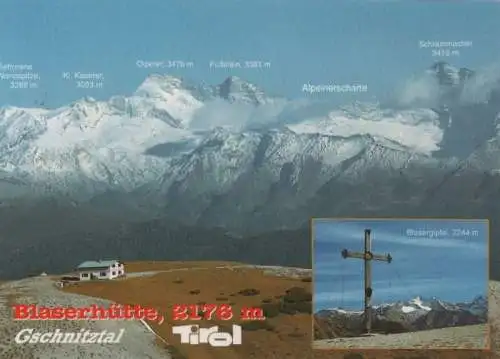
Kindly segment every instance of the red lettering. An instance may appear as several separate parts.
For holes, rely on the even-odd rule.
[[[124,307],[124,318],[127,319],[132,319],[134,316],[134,310],[132,306],[128,304]]]
[[[154,308],[147,308],[144,310],[144,314],[147,320],[150,321],[156,321],[158,318],[158,311]]]
[[[65,318],[65,319],[70,320],[72,320],[76,318],[77,316],[77,312],[75,308],[70,307],[66,309]]]
[[[83,319],[105,319],[109,318],[116,319],[144,319],[151,321],[164,320],[157,309],[153,307],[143,307],[140,305],[112,305],[108,308],[100,307],[93,305],[89,307],[50,307],[22,304],[17,304],[12,306],[13,316],[14,320],[59,320],[64,319],[68,320]],[[200,308],[195,305],[175,305],[172,309],[172,314],[173,320],[186,320],[190,319],[197,320],[201,319],[199,312]]]
[[[98,320],[107,319],[106,314],[107,310],[94,304],[92,304],[91,307],[91,315],[89,319],[96,320]]]
[[[107,318],[108,319],[120,319],[120,307],[115,304],[112,304],[107,310],[108,315]]]
[[[46,320],[51,319],[51,310],[50,308],[42,307],[38,309],[38,318],[44,320]]]
[[[194,304],[190,304],[192,305],[188,305],[189,311],[189,319],[192,320],[201,320],[202,318],[199,314],[199,313],[201,310],[201,309],[198,305]]]
[[[87,313],[89,313],[91,311],[90,308],[82,307],[84,308],[78,308],[77,310],[78,314],[77,319],[87,319]],[[58,317],[57,319],[59,319]]]
[[[218,307],[216,314],[217,319],[222,320],[231,320],[233,317],[232,307],[230,305],[226,304],[223,304]]]
[[[137,319],[144,319],[145,316],[144,311],[144,310],[141,305],[137,304],[135,305],[134,306],[134,317]]]
[[[177,320],[181,320],[183,321],[188,319],[187,309],[188,311],[188,309],[186,305],[176,304],[172,306],[172,320],[176,321]]]
[[[264,312],[262,308],[254,307],[242,307],[240,313],[240,319],[245,320],[265,320],[265,317]]]
[[[216,312],[218,306],[216,305],[218,304],[205,304],[203,305],[204,319],[207,320],[212,320],[215,312]]]
[[[51,315],[51,319],[65,319],[65,314],[64,309],[60,307],[57,307],[53,309]]]
[[[30,313],[29,310],[31,306],[29,305],[22,304],[18,304],[13,306],[14,314],[14,319],[19,320],[24,320],[29,318],[30,317]]]

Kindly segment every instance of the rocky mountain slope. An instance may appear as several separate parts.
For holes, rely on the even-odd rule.
[[[445,352],[456,356],[460,353],[457,349],[468,349],[464,357],[481,356],[469,349],[483,350],[490,347],[491,352],[483,351],[487,357],[498,357],[499,349],[498,326],[500,317],[498,312],[499,282],[490,280],[488,299],[488,325],[483,324],[454,327],[386,335],[380,334],[369,337],[349,337],[319,340],[314,341],[313,347],[320,349],[349,349],[354,350],[358,353],[371,349],[412,349],[412,353],[424,356],[434,355],[438,357],[443,356]],[[401,352],[396,351],[397,355],[406,355]],[[422,351],[415,352],[415,348]],[[428,349],[442,349],[428,351]],[[447,349],[455,349],[453,352]]]
[[[311,216],[456,216],[491,218],[492,234],[499,230],[496,218],[500,211],[497,199],[500,194],[498,124],[500,109],[499,87],[491,75],[438,63],[418,75],[425,78],[427,96],[414,96],[414,82],[421,89],[422,81],[411,80],[404,92],[404,101],[383,103],[351,103],[339,108],[311,98],[292,100],[266,95],[263,90],[236,77],[229,77],[219,85],[195,84],[166,75],[150,75],[131,96],[115,96],[106,101],[85,98],[58,109],[4,107],[0,111],[0,209],[5,215],[0,221],[0,244],[9,258],[36,252],[35,248],[82,242],[86,238],[100,238],[103,248],[119,241],[115,226],[134,227],[137,242],[145,243],[156,224],[181,223],[201,234],[206,228],[222,227],[231,239],[243,236],[248,240],[259,233],[306,227]],[[301,263],[310,262],[305,251]],[[207,246],[212,241],[214,236],[204,238]]]
[[[444,328],[449,327],[485,324],[488,319],[488,303],[485,297],[479,296],[466,303],[448,303],[435,298],[428,300],[423,300],[418,297],[408,301],[372,307],[372,333],[391,334]],[[363,320],[364,316],[363,312],[356,312],[339,309],[323,310],[315,313],[316,331],[315,339],[325,339],[339,337],[353,337],[360,336],[364,331]]]
[[[130,97],[115,96],[105,102],[86,97],[59,109],[7,108],[0,109],[0,156],[1,182],[10,192],[43,195],[48,193],[68,195],[80,201],[103,196],[108,200],[109,192],[126,194],[134,200],[156,206],[187,223],[226,225],[236,222],[239,227],[246,217],[258,221],[285,198],[291,199],[282,210],[300,211],[303,204],[315,212],[311,202],[333,182],[363,182],[375,172],[383,172],[388,182],[395,181],[394,175],[405,173],[405,180],[417,185],[427,170],[440,177],[456,164],[457,158],[467,162],[467,167],[482,172],[498,170],[496,132],[500,102],[492,89],[487,99],[460,98],[461,94],[469,96],[468,84],[477,87],[473,72],[438,62],[424,74],[432,77],[439,91],[429,103],[406,104],[404,108],[373,103],[355,103],[338,109],[314,100],[289,100],[267,96],[262,89],[233,76],[216,86],[197,85],[166,75],[150,75]]]

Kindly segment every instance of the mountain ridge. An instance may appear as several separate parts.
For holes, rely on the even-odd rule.
[[[486,324],[488,320],[488,301],[486,297],[479,295],[469,302],[451,303],[434,298],[427,300],[418,297],[410,300],[378,305],[371,308],[373,333],[391,334],[421,331],[468,325]],[[326,309],[318,311],[314,314],[317,325],[321,325],[321,330],[315,330],[315,340],[319,340],[340,337],[352,337],[360,336],[364,331],[364,313],[359,311],[349,311],[338,309]]]
[[[148,176],[147,172],[158,172],[159,168],[169,166],[169,160],[151,155],[151,149],[162,145],[191,144],[192,150],[204,145],[203,139],[212,136],[214,129],[209,126],[201,132],[188,127],[197,112],[213,105],[217,114],[229,111],[229,117],[238,118],[240,109],[244,116],[264,116],[266,105],[273,102],[264,92],[254,85],[234,76],[229,77],[219,85],[209,86],[205,84],[193,85],[183,79],[167,75],[154,74],[148,76],[131,97],[114,96],[108,101],[97,101],[91,98],[80,99],[66,107],[54,110],[5,108],[0,111],[0,124],[4,124],[7,134],[0,143],[0,157],[4,168],[14,176],[29,178],[36,182],[38,176],[41,182],[57,182],[63,175],[47,175],[58,171],[75,177],[75,181],[96,181],[113,188],[122,186],[126,191],[156,181],[158,175]],[[407,109],[396,111],[381,107],[376,104],[359,104],[345,106],[340,110],[332,109],[323,113],[323,117],[308,119],[306,114],[299,123],[288,125],[277,122],[266,132],[291,131],[300,136],[311,134],[320,134],[334,138],[345,138],[366,134],[377,140],[380,146],[401,146],[409,152],[430,154],[437,149],[442,136],[439,121],[440,114],[431,109]],[[270,110],[280,113],[295,106],[295,102],[291,101]],[[235,128],[233,132],[252,134],[252,129],[247,130]],[[228,103],[225,107],[217,108],[219,97]],[[296,148],[296,154],[303,153],[308,150]],[[177,153],[173,150],[168,157],[175,158]],[[238,106],[243,104],[250,105],[242,110]],[[176,167],[165,172],[177,172]],[[128,170],[123,174],[119,168]],[[413,134],[403,131],[418,131]],[[68,187],[64,182],[59,185]],[[452,86],[446,82],[445,87]]]
[[[18,109],[11,107],[0,109],[0,185],[2,189],[1,207],[16,212],[30,211],[31,203],[51,214],[50,201],[62,201],[75,216],[82,209],[105,216],[123,213],[119,220],[128,225],[140,219],[139,237],[148,238],[150,225],[158,218],[195,229],[220,228],[246,238],[289,230],[299,235],[311,217],[402,216],[434,216],[491,218],[492,234],[500,228],[494,217],[500,214],[500,207],[494,199],[500,192],[498,132],[490,130],[498,125],[500,101],[448,102],[446,114],[433,102],[424,106],[393,106],[377,103],[355,103],[340,108],[314,99],[276,100],[257,104],[237,96],[229,102],[217,95],[216,86],[202,84],[197,87],[181,79],[156,75],[147,79],[144,91],[156,91],[154,96],[114,96],[107,102],[86,98],[59,109]],[[115,245],[117,238],[92,221],[90,228],[102,241]],[[71,222],[65,228],[76,238],[87,238],[86,230]],[[0,236],[17,236],[22,243],[37,241],[35,233],[4,234]],[[450,88],[433,78],[443,93]],[[60,242],[59,233],[46,241]],[[4,252],[8,255],[15,247],[10,243]],[[467,82],[481,77],[477,71]],[[491,241],[491,251],[499,247],[495,241]],[[59,218],[46,219],[57,226]],[[165,78],[172,83],[157,83]]]

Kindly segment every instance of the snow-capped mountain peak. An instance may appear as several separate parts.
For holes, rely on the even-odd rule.
[[[410,332],[456,326],[480,324],[486,323],[488,319],[487,301],[478,298],[472,302],[462,303],[448,303],[434,298],[427,300],[420,297],[416,297],[407,301],[401,301],[394,303],[380,305],[372,307],[372,330],[375,332],[391,333],[393,331],[398,333],[405,332]],[[364,316],[362,312],[356,311],[348,311],[344,309],[334,308],[336,309],[322,310],[315,313],[315,317],[328,323],[343,323],[350,333],[358,335],[364,333]],[[474,301],[478,302],[473,306]]]
[[[270,100],[263,91],[255,85],[240,78],[235,76],[230,76],[223,81],[220,85],[216,86],[216,92],[218,96],[230,102],[243,102],[255,105],[261,105],[266,103]]]
[[[152,74],[147,77],[136,90],[135,94],[139,96],[150,97],[154,98],[157,97],[162,98],[164,93],[170,91],[178,90],[182,88],[183,79],[168,75],[156,74]]]
[[[167,75],[154,74],[147,77],[145,81],[139,86],[130,100],[136,107],[140,107],[143,115],[154,112],[164,117],[170,117],[175,121],[183,124],[183,127],[187,127],[193,116],[196,111],[203,106],[203,102],[197,97],[196,88],[191,87],[181,79],[173,76]]]
[[[219,85],[193,85],[183,79],[168,75],[155,74],[147,77],[131,96],[118,95],[102,101],[87,97],[56,109],[3,107],[0,111],[0,169],[35,183],[50,183],[65,189],[91,179],[104,187],[131,190],[151,185],[169,194],[171,184],[176,183],[173,193],[180,188],[190,188],[194,182],[201,193],[223,193],[244,178],[249,181],[258,175],[264,186],[278,181],[277,188],[300,188],[302,182],[314,182],[314,189],[304,193],[304,199],[320,188],[330,186],[330,180],[362,180],[369,170],[414,170],[422,166],[436,168],[442,164],[433,155],[443,144],[442,114],[426,107],[393,107],[359,102],[339,108],[329,103],[305,99],[294,101],[266,96],[260,88],[238,77],[228,77]],[[415,301],[406,305],[424,310],[428,303],[419,304]],[[311,167],[316,172],[308,178]],[[155,182],[161,176],[161,185]]]
[[[439,149],[439,144],[444,133],[438,124],[438,115],[430,109],[417,109],[396,111],[381,108],[376,104],[363,105],[359,104],[329,112],[325,117],[311,118],[286,126],[292,131],[299,134],[311,133],[349,137],[356,134],[366,134],[380,140],[378,142],[394,145],[399,144],[398,148],[406,148],[421,154],[429,154]]]
[[[423,302],[421,297],[419,296],[416,297],[410,300],[408,304],[417,308],[427,310],[431,310],[431,307],[424,305],[424,302]]]
[[[453,66],[448,63],[443,61],[439,61],[434,64],[430,67],[429,72],[435,75],[440,85],[449,86],[455,86],[462,85],[475,73],[471,70],[466,68],[458,68]]]
[[[74,102],[67,107],[68,111],[72,113],[72,115],[80,119],[81,118],[90,117],[104,111],[107,106],[107,103],[101,102],[96,101],[93,97],[85,97],[81,99]]]
[[[487,311],[488,303],[486,298],[482,296],[478,296],[471,301],[458,303],[447,302],[434,297],[430,299],[425,299],[419,296],[406,301],[400,301],[392,303],[386,303],[379,305],[374,305],[372,308],[377,315],[382,316],[387,316],[394,312],[407,314],[414,313],[411,315],[425,315],[431,311],[444,312],[459,312],[470,313],[474,315],[484,316]],[[359,311],[351,311],[340,308],[333,308],[328,311],[339,313],[348,314],[359,314]]]

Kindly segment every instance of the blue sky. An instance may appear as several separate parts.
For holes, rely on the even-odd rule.
[[[194,62],[194,68],[172,71],[172,74],[210,83],[219,83],[228,75],[238,75],[258,84],[271,93],[293,97],[300,96],[303,83],[324,84],[334,82],[340,84],[365,83],[370,87],[364,97],[371,97],[386,91],[398,81],[427,66],[435,60],[428,49],[419,49],[418,40],[459,41],[473,41],[473,47],[464,49],[451,62],[475,68],[500,60],[500,44],[497,40],[497,22],[500,17],[500,6],[492,3],[392,1],[368,2],[364,1],[298,0],[216,0],[205,2],[190,0],[84,0],[50,0],[4,0],[0,6],[0,63],[31,64],[41,77],[39,89],[9,90],[8,81],[0,81],[0,105],[34,106],[36,101],[43,101],[50,107],[61,105],[87,95],[100,99],[116,94],[131,94],[150,71],[138,68],[135,61],[181,60]],[[81,90],[61,79],[61,73],[66,71],[101,72],[106,77],[101,90]],[[208,64],[212,60],[258,60],[271,62],[271,69],[230,71],[209,69]]]
[[[487,285],[488,221],[376,220],[361,220],[357,221],[339,220],[314,220],[313,225],[314,261],[314,290],[315,310],[331,307],[342,307],[352,309],[361,309],[363,297],[363,261],[359,259],[342,259],[340,252],[345,248],[354,251],[363,251],[365,227],[372,230],[372,252],[379,254],[390,253],[393,258],[392,263],[374,261],[372,266],[373,284],[373,300],[376,304],[406,300],[419,296],[430,298],[435,297],[452,302],[472,300],[476,295],[486,295]],[[416,230],[422,230],[418,236],[414,234]]]

